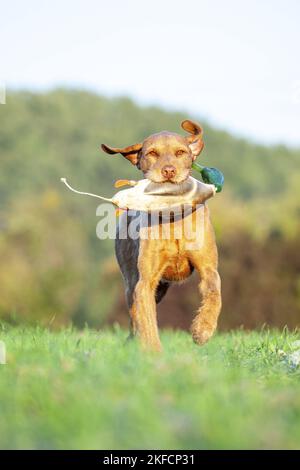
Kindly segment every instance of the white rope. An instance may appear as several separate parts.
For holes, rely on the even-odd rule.
[[[113,203],[115,206],[115,204],[112,199],[107,198],[91,193],[88,192],[84,192],[76,190],[69,185],[65,177],[60,179],[68,188],[69,189],[75,193],[82,195],[85,195],[97,198],[107,202]]]

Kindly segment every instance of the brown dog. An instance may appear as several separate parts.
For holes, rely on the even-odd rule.
[[[168,240],[161,236],[155,239],[149,235],[133,239],[129,236],[125,239],[116,236],[116,256],[124,278],[127,302],[130,310],[132,335],[138,334],[143,345],[147,348],[157,350],[161,349],[156,316],[156,305],[164,296],[171,282],[184,280],[196,269],[200,278],[199,288],[201,296],[201,305],[192,323],[191,330],[194,341],[199,344],[204,344],[214,333],[221,308],[220,278],[217,269],[218,258],[214,232],[210,221],[208,208],[206,204],[187,215],[195,226],[198,211],[202,210],[204,216],[201,233],[196,233],[193,243],[184,236],[178,237],[178,226],[182,225],[182,220],[169,221],[170,236]],[[140,143],[124,148],[113,148],[103,144],[101,149],[110,154],[120,153],[143,172],[146,178],[162,185],[166,183],[180,184],[190,176],[192,163],[203,148],[203,130],[198,124],[185,120],[181,125],[190,135],[184,137],[178,134],[164,131],[150,136]],[[126,226],[127,231],[130,223],[138,217],[139,213],[126,217],[120,216],[118,232]],[[152,227],[144,228],[148,232]]]

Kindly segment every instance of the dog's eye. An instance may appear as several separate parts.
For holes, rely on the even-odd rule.
[[[150,151],[146,154],[154,157],[158,157],[159,156],[157,152],[154,150],[152,150]]]
[[[186,153],[185,150],[181,149],[180,149],[176,151],[176,156],[179,156],[177,157],[181,156]]]

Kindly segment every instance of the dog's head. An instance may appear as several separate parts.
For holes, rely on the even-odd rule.
[[[164,131],[150,136],[142,142],[123,148],[115,148],[102,144],[101,146],[104,151],[109,154],[121,154],[144,173],[145,177],[154,182],[159,183],[170,182],[179,184],[184,181],[190,174],[192,162],[200,153],[204,147],[203,138],[203,130],[199,125],[188,120],[181,122],[181,127],[191,135],[183,136],[175,133]]]

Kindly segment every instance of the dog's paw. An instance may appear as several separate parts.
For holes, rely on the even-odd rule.
[[[142,350],[146,352],[162,353],[162,346],[160,342],[161,341],[146,342],[142,341],[141,344]]]
[[[194,342],[199,345],[204,345],[213,335],[216,329],[216,325],[210,325],[206,322],[200,322],[200,324],[194,325],[193,324],[191,329],[192,335],[192,337]]]

